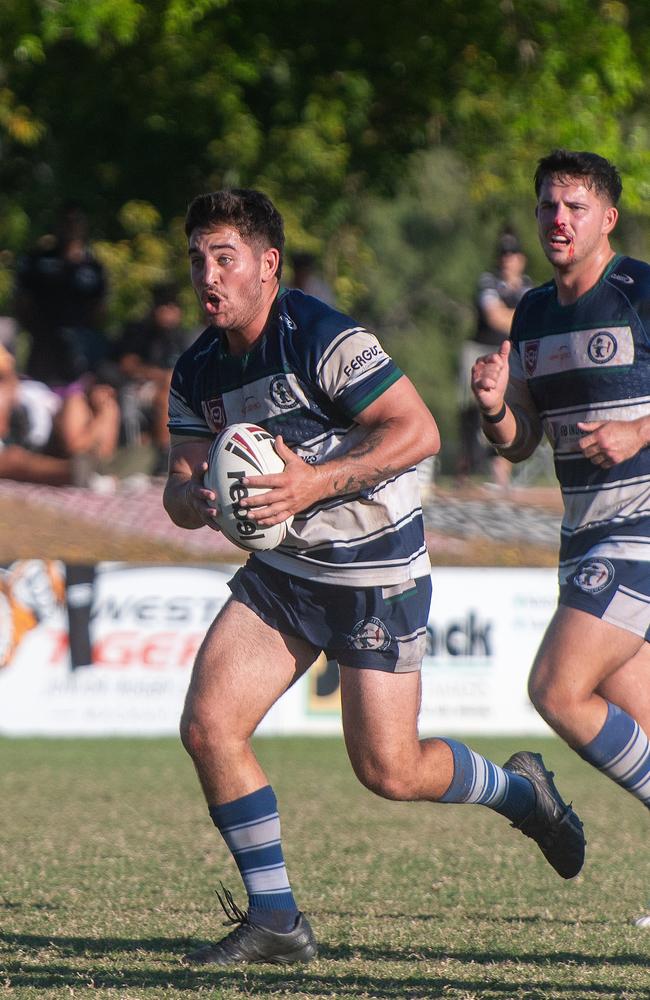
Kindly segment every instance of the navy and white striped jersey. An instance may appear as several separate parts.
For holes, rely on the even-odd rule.
[[[596,547],[600,555],[623,559],[650,561],[650,449],[644,448],[633,457],[605,470],[583,457],[577,445],[581,434],[576,424],[583,421],[630,420],[650,414],[650,265],[618,254],[613,258],[597,284],[570,306],[559,305],[553,280],[527,293],[516,310],[512,329],[511,382],[517,402],[528,413],[532,424],[539,420],[554,450],[555,467],[564,501],[560,556],[560,578],[562,582],[574,571],[581,558]]]
[[[248,354],[237,357],[230,355],[226,336],[210,326],[175,364],[170,394],[169,429],[174,436],[212,437],[230,423],[250,421],[277,435],[307,463],[318,463],[344,454],[366,434],[354,418],[403,375],[372,333],[321,301],[294,289],[281,289],[263,335]],[[258,558],[287,573],[327,583],[354,586],[395,585],[430,573],[430,564],[425,543],[417,473],[414,467],[370,489],[327,499],[296,515],[287,537],[277,549],[257,553]]]

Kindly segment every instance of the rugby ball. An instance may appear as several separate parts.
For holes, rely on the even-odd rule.
[[[241,507],[241,500],[246,497],[263,494],[266,490],[243,486],[242,479],[247,476],[263,475],[282,472],[285,464],[274,449],[274,436],[258,425],[237,423],[228,426],[217,436],[212,444],[207,458],[208,468],[204,476],[204,486],[216,493],[220,511],[215,520],[215,526],[238,547],[252,551],[273,549],[283,541],[293,520],[292,515],[285,521],[269,527],[262,527],[247,517],[246,509]]]

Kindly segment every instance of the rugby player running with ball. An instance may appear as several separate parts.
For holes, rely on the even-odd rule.
[[[230,583],[232,595],[211,626],[197,656],[181,723],[182,740],[193,760],[213,820],[235,860],[248,894],[248,908],[242,911],[227,892],[225,903],[235,928],[224,939],[186,955],[188,963],[307,962],[317,954],[315,934],[295,901],[284,860],[277,801],[249,741],[267,711],[323,651],[340,666],[344,740],[356,777],[373,792],[390,799],[482,804],[497,811],[538,844],[549,862],[565,879],[575,876],[584,862],[584,839],[579,819],[560,797],[538,754],[521,752],[500,768],[456,740],[417,737],[420,679],[431,593],[430,565],[425,542],[416,465],[439,449],[437,424],[412,384],[366,328],[313,296],[280,286],[284,241],[282,218],[265,194],[239,188],[198,196],[188,208],[186,223],[193,286],[210,325],[176,363],[170,393],[171,464],[163,501],[174,523],[191,530],[212,525],[220,499],[202,483],[211,442],[226,425],[252,420],[273,434],[285,471],[243,481],[269,492],[240,500],[252,519],[263,527],[294,517],[286,537],[276,549],[254,553]]]

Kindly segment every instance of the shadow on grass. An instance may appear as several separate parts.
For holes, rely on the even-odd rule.
[[[241,996],[294,995],[320,997],[355,998],[367,996],[380,1000],[398,997],[402,1000],[415,1000],[451,994],[452,990],[471,994],[478,993],[483,1000],[512,1000],[514,990],[519,1000],[546,1000],[566,996],[572,1000],[591,1000],[595,997],[613,998],[612,985],[604,982],[584,984],[572,982],[560,984],[553,978],[526,979],[525,986],[512,982],[492,982],[481,976],[451,975],[443,977],[418,974],[399,977],[361,972],[336,974],[320,971],[323,967],[320,961],[310,966],[289,971],[273,968],[261,972],[250,966],[245,969],[198,971],[181,968],[130,967],[117,970],[71,969],[65,965],[51,964],[30,968],[23,965],[14,968],[15,962],[1,968],[6,985],[12,989],[29,988],[34,990],[80,988],[84,983],[95,989],[173,989],[179,992],[203,989],[227,989],[234,998],[241,989]],[[627,1000],[648,1000],[650,992],[646,987],[626,985],[624,995]]]
[[[401,962],[413,959],[428,961],[452,960],[488,965],[512,960],[514,956],[520,963],[544,966],[561,963],[575,963],[583,967],[616,966],[635,966],[648,967],[648,954],[625,954],[595,955],[577,951],[518,952],[515,957],[511,951],[493,951],[453,950],[427,947],[410,950],[406,947],[398,950],[383,947],[343,944],[335,946],[319,943],[319,958],[332,961],[366,961]],[[122,953],[136,953],[140,956],[166,954],[179,959],[186,951],[206,942],[185,937],[137,938],[62,936],[4,933],[0,931],[0,946],[5,945],[8,952],[13,948],[24,950],[54,949],[62,955],[77,956],[108,957]]]
[[[567,926],[573,927],[579,922],[581,926],[603,926],[611,922],[605,917],[582,918],[577,922],[575,918],[557,918],[544,915],[508,916],[496,916],[490,912],[489,919],[492,924],[502,923],[515,924],[535,924]],[[406,911],[398,912],[376,913],[375,917],[379,920],[395,920],[400,921],[407,920],[410,924],[419,922],[428,923],[435,921],[440,924],[445,918],[431,913],[414,914]],[[357,919],[359,915],[358,911],[348,911],[319,909],[309,911],[310,920],[323,916]],[[474,915],[475,920],[484,919],[487,914],[477,911]]]

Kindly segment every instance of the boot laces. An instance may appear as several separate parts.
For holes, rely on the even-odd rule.
[[[216,894],[226,918],[224,922],[226,926],[233,924],[241,926],[250,923],[247,913],[240,908],[235,901],[232,892],[224,886],[223,882],[220,882],[224,897],[218,890],[214,890]]]

